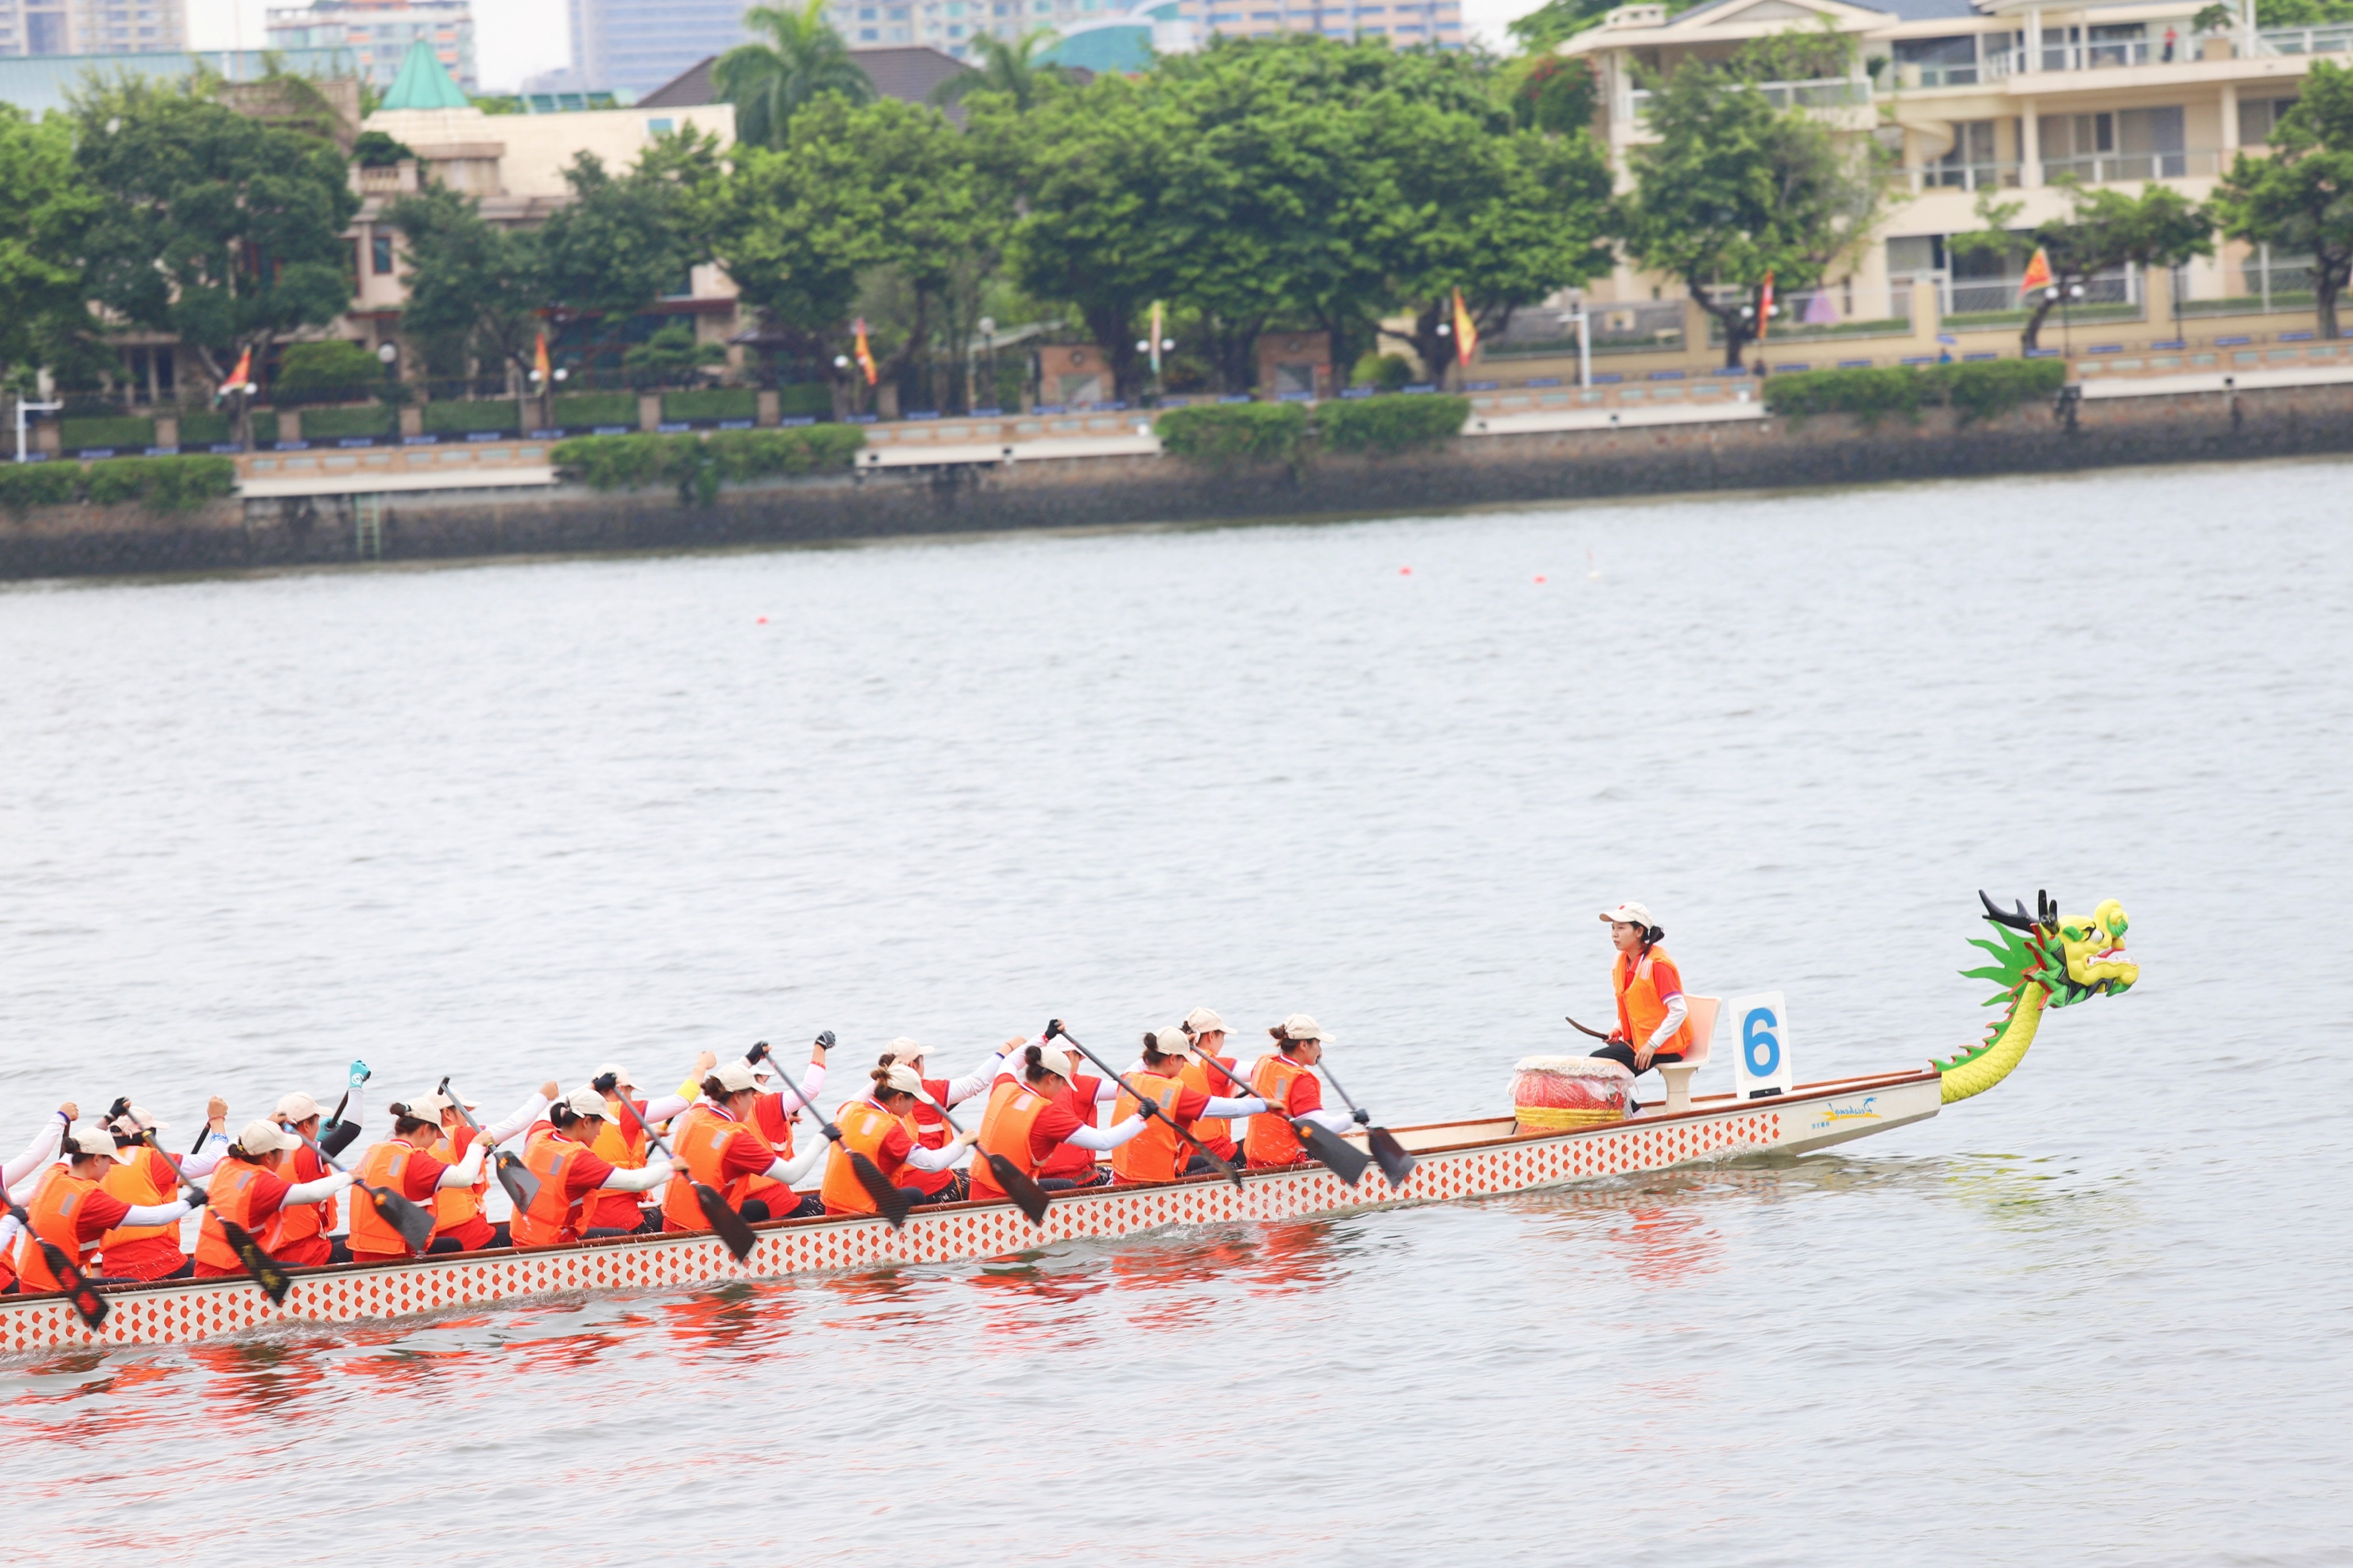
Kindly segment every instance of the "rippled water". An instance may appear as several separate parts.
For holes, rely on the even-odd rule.
[[[1989,1095],[1842,1152],[1315,1223],[1165,1234],[988,1263],[586,1300],[217,1344],[0,1362],[11,1534],[35,1562],[132,1543],[164,1561],[1268,1563],[2342,1562],[2347,1549],[2347,1192],[2348,604],[2344,465],[2305,463],[1277,527],[63,586],[0,592],[0,1139],[11,1152],[42,1108],[132,1092],[185,1129],[213,1089],[243,1119],[365,1057],[383,1100],[448,1073],[491,1107],[617,1055],[656,1082],[698,1050],[836,1029],[860,1051],[908,1032],[956,1058],[1055,1014],[1107,1045],[1208,1003],[1251,1032],[1296,1009],[1332,1026],[1347,1084],[1393,1122],[1494,1110],[1515,1056],[1571,1046],[1559,1015],[1607,1010],[1601,906],[1644,899],[1700,990],[1787,989],[1801,1078],[1915,1063],[1979,1029],[1973,891],[2127,905],[2142,985],[2052,1016],[2020,1074]]]

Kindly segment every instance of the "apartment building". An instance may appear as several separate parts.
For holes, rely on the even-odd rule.
[[[353,70],[379,89],[391,87],[413,43],[426,42],[452,79],[468,93],[479,91],[474,23],[469,0],[319,0],[307,7],[271,8],[266,12],[267,38],[272,49],[341,49],[346,51]]]
[[[978,36],[991,35],[1009,41],[1040,28],[1069,36],[1122,23],[1149,28],[1156,20],[1155,47],[1167,53],[1170,39],[1197,39],[1215,36],[1270,37],[1288,33],[1312,33],[1339,38],[1377,35],[1403,46],[1429,43],[1458,47],[1464,42],[1459,0],[1423,0],[1396,4],[1297,4],[1291,0],[1242,4],[1238,0],[1166,0],[1133,6],[1108,0],[833,0],[827,16],[853,47],[911,43],[926,45],[965,58]]]
[[[2199,34],[2191,0],[2086,5],[2036,0],[1715,0],[1671,16],[1662,5],[1626,5],[1560,49],[1592,61],[1601,85],[1600,127],[1621,172],[1629,151],[1645,140],[1646,81],[1686,60],[1720,60],[1754,37],[1827,22],[1860,45],[1853,74],[1836,79],[1766,84],[1776,101],[1803,105],[1900,150],[1903,195],[1848,276],[1791,305],[1793,319],[1820,323],[1905,315],[1915,283],[1933,284],[1942,316],[1963,319],[2016,309],[2019,263],[1957,257],[1946,240],[1981,226],[1976,205],[1984,191],[2021,206],[2010,226],[2025,228],[2068,210],[2063,180],[2134,188],[2156,179],[2203,201],[2239,151],[2260,152],[2315,57],[2347,50],[2353,26],[2256,29],[2249,12],[2223,33]],[[2167,307],[2267,307],[2273,293],[2293,293],[2304,276],[2296,260],[2228,244],[2160,284]],[[1644,301],[1673,300],[1675,290],[1623,266],[1592,292],[1630,324]],[[2148,282],[2126,271],[2095,281],[2085,305],[2137,305]]]
[[[184,0],[0,0],[0,57],[97,56],[183,50],[187,47]]]

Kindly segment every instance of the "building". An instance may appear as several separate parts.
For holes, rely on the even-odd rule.
[[[204,71],[234,83],[257,81],[265,75],[272,59],[284,71],[326,82],[349,72],[352,65],[344,50],[291,50],[281,55],[258,50],[142,52],[90,55],[12,55],[0,51],[0,99],[36,118],[49,110],[68,108],[69,96],[82,89],[90,74],[109,81],[125,76],[179,82]]]
[[[1599,129],[1622,172],[1627,153],[1645,140],[1643,73],[1672,71],[1683,60],[1721,59],[1749,38],[1827,23],[1860,45],[1853,72],[1839,79],[1767,84],[1763,89],[1899,149],[1904,195],[1848,274],[1789,305],[1788,331],[1906,319],[1923,289],[1947,327],[1965,331],[1972,319],[2014,314],[2020,304],[2020,261],[1960,258],[1947,248],[1948,237],[1981,228],[1977,199],[1987,190],[2021,206],[2010,226],[2024,229],[2069,210],[2063,179],[2092,186],[2160,182],[2202,202],[2239,151],[2261,152],[2316,54],[2346,49],[2353,26],[2197,32],[2189,1],[2087,5],[2008,0],[1717,0],[1670,16],[1662,5],[1622,5],[1560,50],[1593,61],[1600,86]],[[2309,290],[2298,261],[2229,243],[2170,278],[2144,279],[2127,268],[2091,283],[2083,307],[2123,311],[2270,310],[2274,294]],[[1633,324],[1651,300],[1669,310],[1680,289],[1624,266],[1595,289],[1597,322],[1616,315]]]
[[[573,41],[572,68],[581,81],[607,89],[641,95],[692,68],[698,62],[750,40],[743,23],[747,0],[566,0]]]
[[[0,57],[101,56],[179,51],[187,48],[184,0],[0,0]]]
[[[425,41],[457,84],[470,94],[479,90],[473,22],[469,0],[320,0],[307,7],[271,8],[266,12],[267,38],[272,49],[344,49],[364,79],[380,89],[391,86],[414,42]]]
[[[1109,27],[1162,27],[1154,46],[1157,53],[1178,52],[1195,47],[1191,40],[1214,36],[1268,37],[1288,33],[1316,33],[1340,39],[1376,34],[1402,46],[1434,42],[1457,48],[1464,42],[1459,0],[1419,0],[1412,4],[1301,5],[1290,0],[1176,0],[1131,8],[1113,0],[832,0],[826,10],[829,21],[855,48],[881,44],[922,43],[964,58],[976,36],[991,35],[1008,41],[1043,28],[1066,37]],[[1100,69],[1085,56],[1113,47],[1113,40],[1101,38],[1066,62]],[[1125,51],[1104,58],[1125,60]]]
[[[867,48],[852,47],[851,56],[866,72],[881,96],[910,102],[928,102],[940,82],[967,72],[971,68],[938,50],[925,47]],[[712,55],[638,100],[639,109],[681,108],[717,102],[711,77],[717,57]]]

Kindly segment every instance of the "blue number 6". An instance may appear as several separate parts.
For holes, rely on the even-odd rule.
[[[1773,1030],[1778,1026],[1778,1019],[1769,1008],[1758,1007],[1751,1010],[1746,1016],[1743,1028],[1743,1048],[1746,1066],[1753,1078],[1771,1077],[1779,1066],[1779,1046]]]

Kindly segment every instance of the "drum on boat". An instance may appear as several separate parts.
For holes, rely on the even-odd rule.
[[[1604,1125],[1624,1120],[1633,1076],[1622,1064],[1601,1058],[1563,1056],[1535,1056],[1524,1058],[1515,1065],[1512,1091],[1516,1132],[1556,1131]]]

